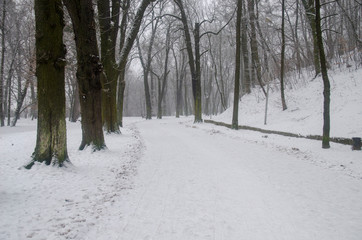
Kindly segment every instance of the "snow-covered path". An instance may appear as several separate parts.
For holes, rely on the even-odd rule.
[[[169,119],[140,122],[136,124],[144,143],[145,148],[132,190],[128,191],[113,207],[116,211],[102,219],[98,225],[89,232],[84,239],[171,240],[205,240],[209,239],[226,240],[275,240],[341,240],[360,240],[362,236],[362,182],[360,178],[350,176],[341,171],[321,165],[315,164],[319,160],[308,158],[319,157],[312,152],[305,152],[294,149],[290,151],[272,144],[273,139],[257,141],[237,136],[205,124],[194,125],[187,121]],[[306,140],[289,140],[301,143]]]

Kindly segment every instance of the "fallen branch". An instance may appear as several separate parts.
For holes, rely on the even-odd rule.
[[[257,131],[263,133],[270,134],[274,134],[288,137],[301,138],[313,140],[322,140],[322,136],[318,135],[308,135],[304,136],[304,135],[287,132],[273,130],[269,130],[260,128],[252,127],[243,125],[239,125],[238,128],[240,129],[253,131]],[[352,139],[348,138],[336,137],[332,137],[334,138],[330,138],[330,141],[335,143],[347,145],[352,145]],[[231,124],[228,124],[223,122],[219,122],[211,120],[204,120],[205,123],[209,123],[214,124],[219,126],[223,126],[231,129]]]

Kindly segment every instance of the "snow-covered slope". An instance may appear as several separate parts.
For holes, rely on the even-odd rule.
[[[285,91],[288,109],[282,112],[280,92],[278,86],[279,82],[272,82],[270,89],[270,94],[267,119],[267,125],[264,125],[265,107],[265,99],[263,95],[260,91],[255,90],[249,95],[242,97],[239,107],[239,125],[246,125],[268,129],[283,131],[306,135],[321,135],[323,123],[323,84],[321,76],[313,80],[311,76],[304,76],[297,85],[292,88],[287,88]],[[342,72],[338,70],[329,72],[331,87],[331,137],[362,137],[362,69],[356,70],[352,68]],[[230,123],[232,118],[232,106],[222,114],[213,118],[215,120]]]

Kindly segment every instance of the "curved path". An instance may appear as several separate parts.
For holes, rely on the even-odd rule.
[[[136,124],[146,147],[138,171],[134,178],[134,186],[115,207],[119,207],[122,216],[111,217],[91,235],[99,239],[106,236],[111,239],[141,240],[145,239],[164,240],[205,240],[209,239],[226,240],[342,240],[362,240],[362,180],[345,175],[338,171],[313,164],[313,161],[303,161],[303,156],[272,147],[267,144],[245,139],[213,127],[202,125],[194,125],[184,120],[169,119],[140,122]]]

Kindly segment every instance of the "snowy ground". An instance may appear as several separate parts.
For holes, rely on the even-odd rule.
[[[36,135],[36,122],[22,120],[16,128],[5,127],[0,129],[0,154],[1,158],[0,179],[0,240],[13,239],[81,239],[90,229],[96,225],[100,216],[107,214],[115,200],[119,198],[119,195],[132,187],[132,177],[136,170],[136,166],[144,148],[140,139],[138,131],[131,123],[123,131],[123,135],[116,136],[112,135],[106,137],[109,150],[93,153],[87,150],[83,152],[77,150],[81,139],[80,123],[74,124],[68,123],[68,151],[73,165],[66,168],[58,168],[41,165],[35,165],[30,171],[20,168],[29,160],[35,145]]]
[[[289,83],[285,91],[288,109],[282,112],[279,87],[279,82],[276,81],[270,84],[270,97],[268,106],[267,125],[264,125],[265,107],[265,99],[262,91],[254,91],[248,96],[244,96],[239,104],[239,124],[274,130],[286,131],[304,135],[322,135],[323,119],[323,82],[321,76],[313,80],[313,75],[303,73],[300,80],[295,80],[288,79]],[[329,75],[331,86],[331,137],[362,137],[362,109],[361,105],[362,101],[362,68],[356,70],[352,68],[341,72],[340,70],[330,71]],[[213,120],[231,123],[233,109],[229,108],[222,114],[213,118]],[[291,90],[288,86],[296,85]],[[291,83],[296,81],[299,83]]]
[[[35,145],[36,135],[36,121],[20,120],[17,127],[0,127],[0,240],[22,240],[26,239],[49,240],[78,239],[84,240],[274,240],[362,240],[362,151],[351,151],[350,146],[331,143],[331,149],[321,150],[321,141],[291,138],[250,131],[236,131],[208,124],[192,124],[192,118],[170,118],[146,121],[139,118],[127,118],[121,135],[106,135],[107,150],[95,153],[77,150],[81,140],[80,124],[68,123],[68,152],[73,165],[67,168],[57,168],[37,164],[30,171],[20,168],[29,160]],[[240,124],[305,134],[320,134],[322,125],[321,79],[316,79],[307,86],[287,92],[288,110],[283,112],[279,109],[279,92],[273,92],[271,98],[268,125],[263,125],[264,101],[257,93],[244,98],[240,106]],[[362,90],[362,70],[332,75],[332,136],[349,137],[362,135],[362,115],[360,94]],[[230,109],[223,114],[213,119],[230,123]]]
[[[351,150],[349,146],[333,144],[330,150],[321,150],[320,142],[269,135],[246,131],[236,131],[207,124],[193,125],[190,118],[145,121],[127,118],[123,134],[118,136],[106,135],[108,150],[99,153],[81,152],[77,150],[80,139],[80,125],[76,124],[68,126],[69,154],[74,166],[64,169],[38,165],[31,170],[19,169],[31,155],[35,142],[35,123],[21,121],[17,128],[2,128],[0,134],[0,153],[2,166],[0,170],[0,239],[107,239],[132,240],[155,239],[159,240],[179,239],[272,240],[276,239],[297,240],[360,240],[362,236],[362,169],[361,152]]]

